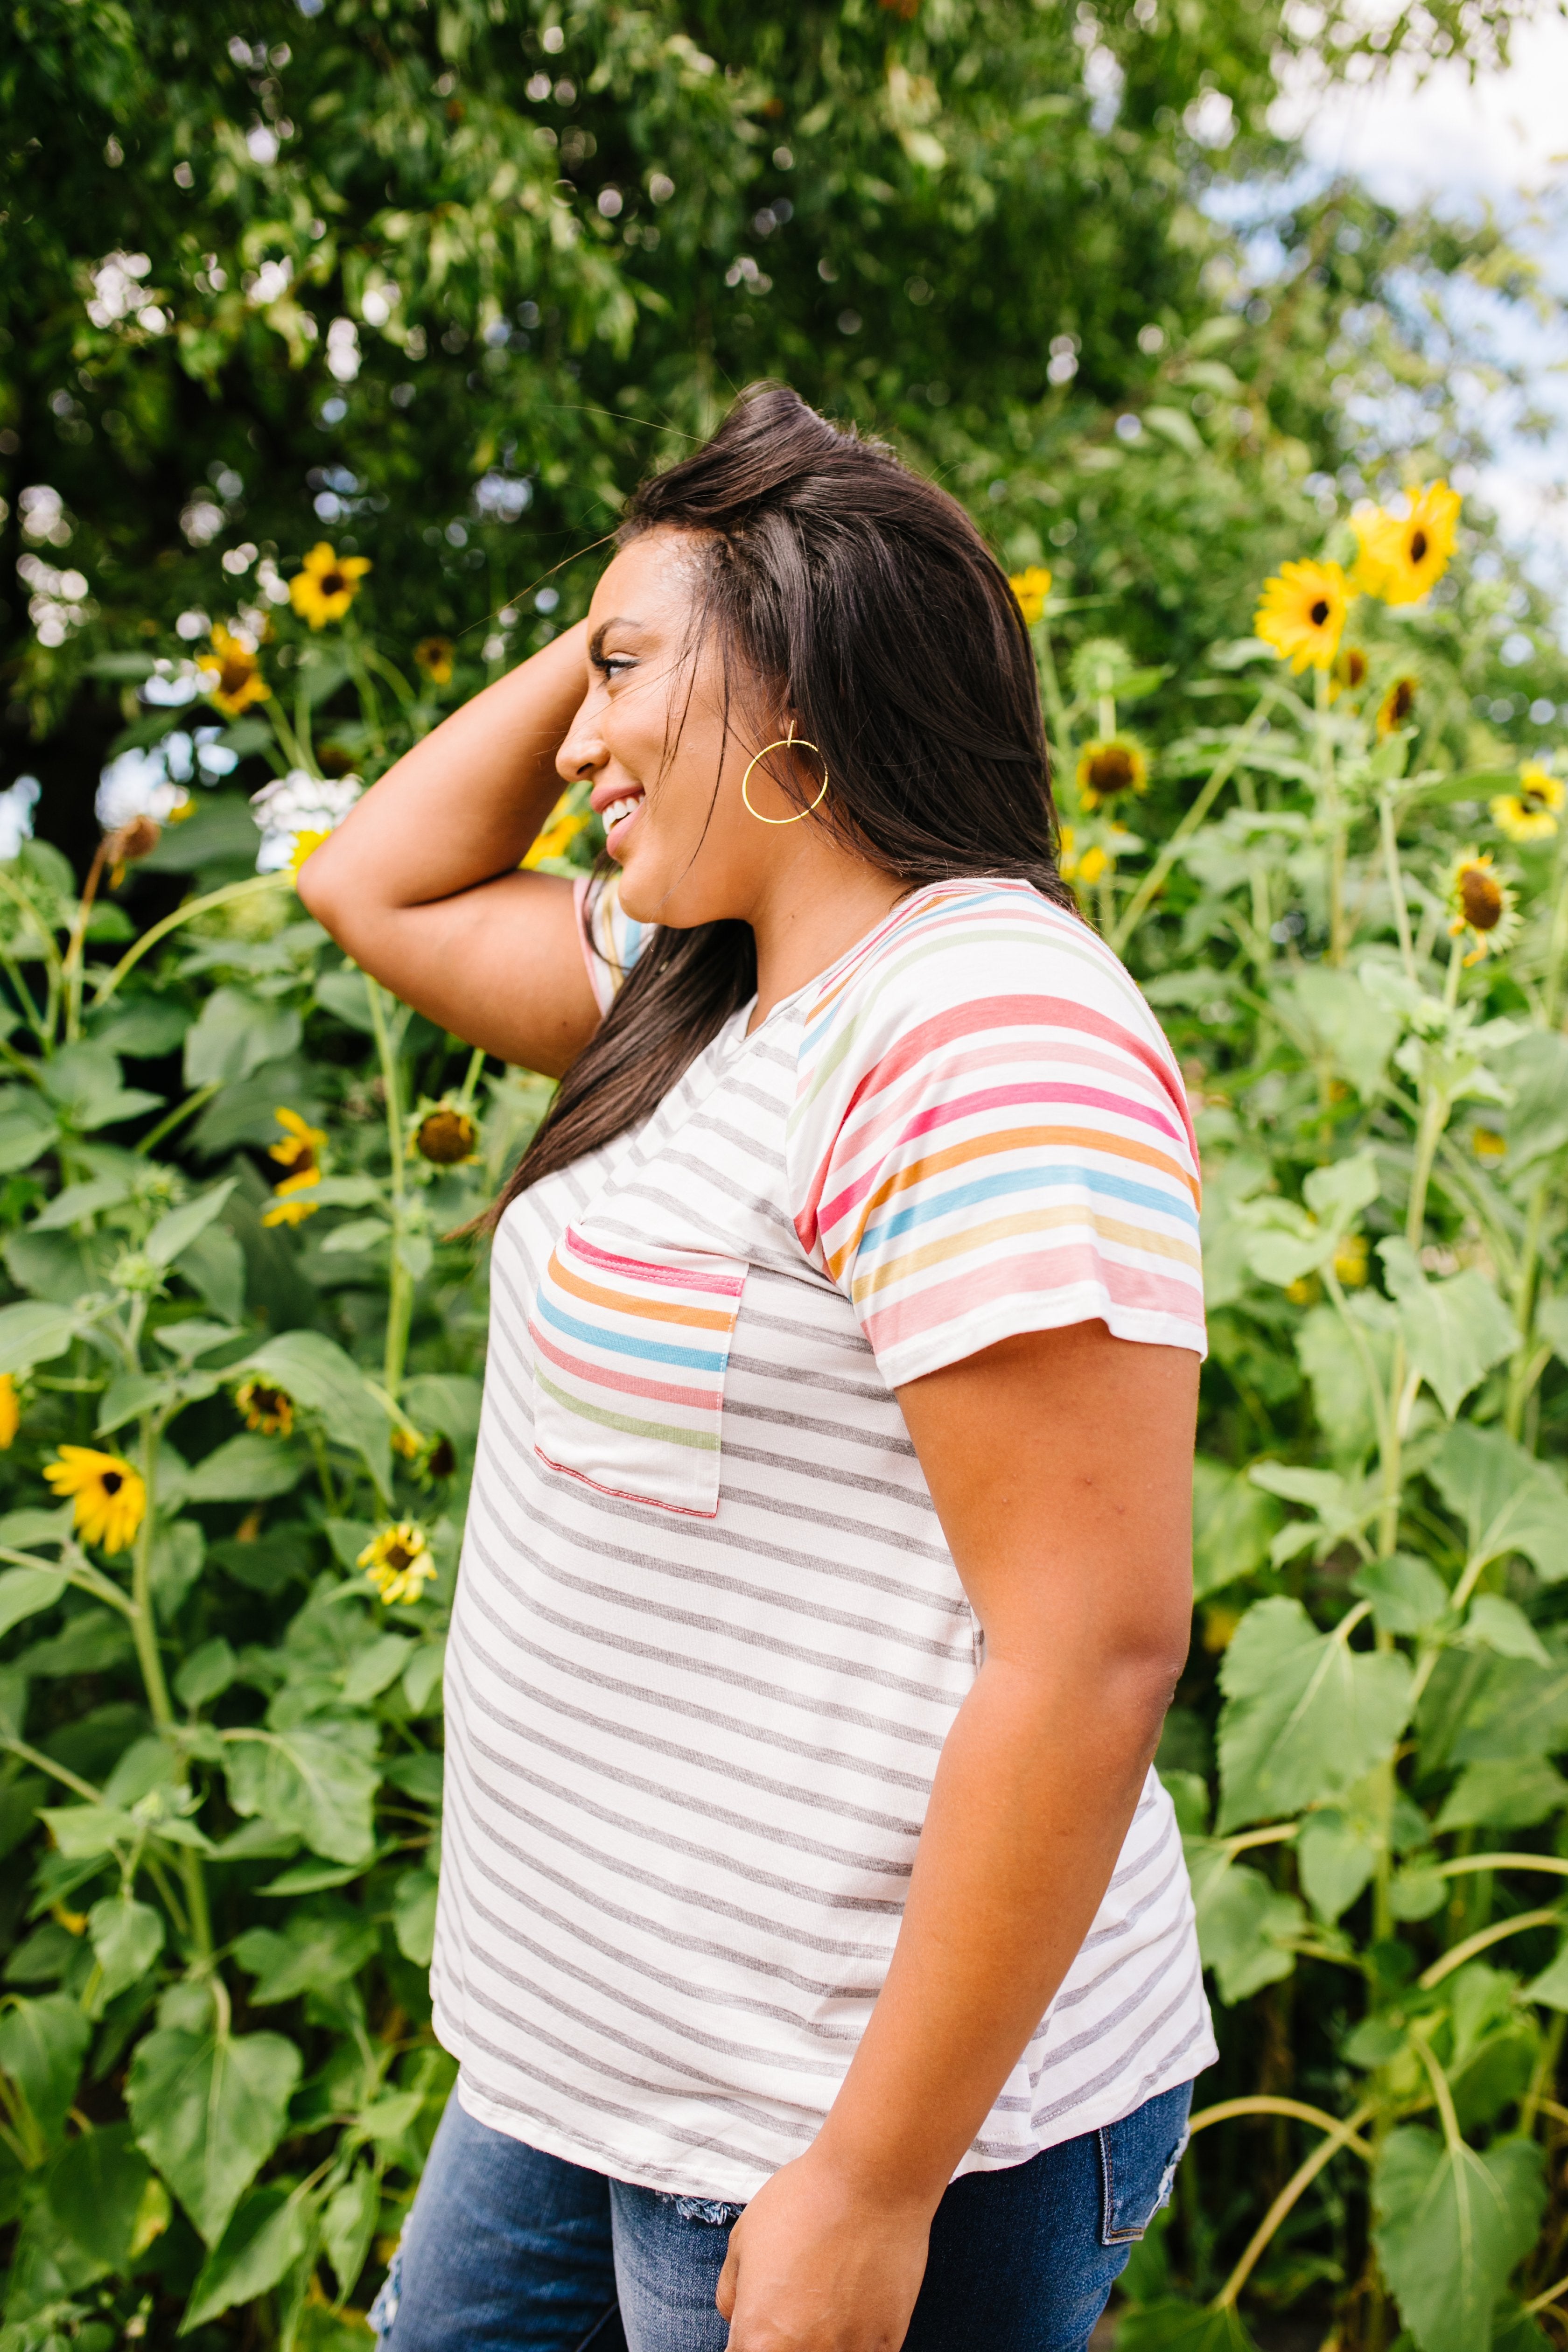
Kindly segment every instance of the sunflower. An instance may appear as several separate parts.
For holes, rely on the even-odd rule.
[[[1511,945],[1520,929],[1516,893],[1496,874],[1491,855],[1469,848],[1461,853],[1448,871],[1444,890],[1450,910],[1449,933],[1457,938],[1468,931],[1473,934],[1477,944],[1465,961],[1471,964],[1489,955],[1500,953]]]
[[[1356,692],[1364,682],[1368,672],[1368,660],[1364,652],[1360,646],[1342,646],[1336,655],[1330,671],[1330,700],[1336,699],[1342,692]]]
[[[268,1156],[289,1171],[289,1181],[313,1181],[320,1175],[319,1148],[326,1142],[325,1132],[310,1127],[300,1114],[283,1106],[275,1110],[275,1118],[286,1133],[268,1149]]]
[[[1089,844],[1080,853],[1076,846],[1074,827],[1063,825],[1059,834],[1058,867],[1062,878],[1068,881],[1079,881],[1090,887],[1104,877],[1114,862],[1107,850],[1099,844]]]
[[[1407,513],[1399,516],[1381,508],[1351,517],[1361,551],[1354,576],[1357,587],[1394,606],[1415,603],[1424,597],[1446,572],[1455,544],[1461,498],[1441,480],[1414,488],[1407,497]]]
[[[358,1556],[357,1564],[364,1569],[384,1604],[414,1603],[420,1598],[423,1586],[435,1579],[437,1572],[423,1528],[407,1521],[385,1527]]]
[[[262,676],[257,651],[247,637],[235,634],[219,623],[211,627],[211,651],[196,660],[206,698],[229,718],[237,718],[252,704],[269,698],[271,690]]]
[[[1121,734],[1088,743],[1078,761],[1077,780],[1083,808],[1090,814],[1105,802],[1113,803],[1128,790],[1141,794],[1147,790],[1148,762],[1142,749],[1131,738]]]
[[[306,861],[331,835],[329,829],[304,828],[293,835],[286,870],[297,887],[300,869]]]
[[[563,795],[557,803],[521,862],[523,869],[536,869],[546,859],[563,856],[573,841],[590,822],[588,812],[572,810],[567,804],[568,795]]]
[[[318,1210],[321,1203],[299,1193],[285,1193],[285,1187],[279,1187],[269,1206],[263,1212],[260,1221],[263,1226],[269,1229],[297,1226]],[[300,1180],[302,1184],[312,1184],[318,1181],[314,1176]]]
[[[1364,1286],[1368,1278],[1369,1247],[1366,1236],[1359,1232],[1344,1235],[1337,1246],[1332,1258],[1333,1272],[1342,1286],[1352,1288]]]
[[[1482,1160],[1499,1160],[1505,1156],[1508,1149],[1506,1138],[1497,1129],[1479,1124],[1472,1129],[1471,1147],[1476,1157]]]
[[[1041,619],[1052,587],[1052,574],[1048,568],[1039,565],[1029,565],[1017,574],[1010,576],[1009,583],[1026,625],[1032,626]]]
[[[455,648],[451,640],[439,635],[422,639],[414,650],[414,662],[426,677],[435,686],[444,686],[451,681],[454,672]]]
[[[253,1377],[243,1383],[236,1392],[236,1404],[243,1414],[247,1429],[267,1435],[276,1434],[286,1438],[291,1433],[294,1421],[294,1401],[285,1391]]]
[[[411,1426],[400,1424],[392,1431],[390,1440],[393,1449],[405,1459],[412,1462],[417,1458],[427,1442],[421,1433]]]
[[[1254,622],[1255,633],[1299,674],[1309,666],[1328,672],[1337,653],[1352,592],[1339,563],[1310,562],[1283,562],[1279,572],[1266,582]]]
[[[1409,674],[1402,674],[1394,678],[1387,689],[1377,712],[1376,729],[1379,739],[1384,739],[1410,725],[1417,697],[1419,681]]]
[[[420,1120],[414,1136],[415,1148],[426,1161],[442,1167],[464,1164],[473,1160],[479,1138],[478,1125],[471,1116],[454,1106],[444,1103],[428,1111]]]
[[[315,631],[345,616],[357,591],[359,581],[371,567],[370,559],[356,556],[339,559],[331,544],[322,541],[303,558],[301,570],[289,583],[292,608]]]
[[[18,1431],[20,1421],[20,1406],[14,1378],[11,1374],[0,1375],[0,1450],[8,1450],[14,1442]]]
[[[71,1444],[61,1444],[56,1460],[44,1465],[44,1475],[59,1497],[75,1497],[73,1527],[86,1542],[100,1545],[110,1555],[127,1549],[144,1517],[146,1499],[143,1479],[128,1461],[117,1455]]]
[[[280,1106],[274,1116],[285,1131],[279,1140],[268,1148],[270,1157],[289,1171],[275,1186],[272,1203],[262,1216],[263,1226],[297,1225],[319,1207],[319,1202],[301,1196],[320,1182],[321,1171],[317,1151],[326,1141],[325,1132],[310,1127],[299,1113]]]
[[[1554,835],[1565,797],[1564,784],[1537,762],[1526,762],[1521,769],[1517,792],[1494,798],[1489,804],[1494,824],[1511,840],[1528,844]]]

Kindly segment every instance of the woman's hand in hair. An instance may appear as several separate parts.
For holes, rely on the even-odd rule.
[[[926,2266],[932,2200],[925,2194],[888,2200],[838,2172],[818,2146],[775,2174],[748,2206],[732,2231],[717,2293],[718,2309],[730,2325],[728,2352],[897,2352],[905,2336]]]
[[[563,787],[555,758],[587,689],[586,625],[579,624],[461,708],[384,775],[300,871],[300,899],[363,968],[439,1025],[511,1063],[556,1076],[569,1066],[592,1035],[599,1020],[578,935],[573,883],[563,877],[518,869]]]

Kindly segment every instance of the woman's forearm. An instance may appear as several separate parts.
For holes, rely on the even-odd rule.
[[[337,833],[312,856],[300,887],[307,904],[336,931],[340,916],[363,920],[379,907],[391,910],[430,904],[516,868],[562,789],[555,755],[584,692],[586,623],[579,624],[469,701],[405,754],[358,804]]]
[[[1136,1654],[1099,1661],[1072,1656],[1069,1672],[988,1660],[953,1724],[938,1767],[894,1959],[850,2071],[813,2151],[857,2197],[892,2207],[933,2208],[1067,1973],[1101,1903],[1141,1793],[1171,1689],[1163,1662]]]

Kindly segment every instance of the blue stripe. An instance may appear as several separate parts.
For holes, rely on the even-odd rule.
[[[636,1358],[722,1375],[727,1366],[728,1349],[717,1353],[710,1349],[677,1346],[620,1334],[603,1327],[590,1325],[566,1314],[554,1306],[542,1286],[536,1301],[538,1311],[560,1331],[592,1346]]]
[[[1092,1195],[1153,1211],[1198,1228],[1198,1215],[1183,1195],[1160,1193],[1146,1186],[1089,1168],[1034,1165],[971,1181],[938,1195],[926,1192],[879,1224],[868,1226],[860,1244],[860,1252],[891,1242],[919,1225],[954,1211],[980,1206],[1024,1191],[1086,1191]]]

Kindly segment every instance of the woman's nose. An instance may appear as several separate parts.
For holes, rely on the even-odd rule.
[[[562,780],[568,783],[593,777],[603,766],[608,756],[608,748],[585,706],[578,711],[558,750],[555,763]]]

